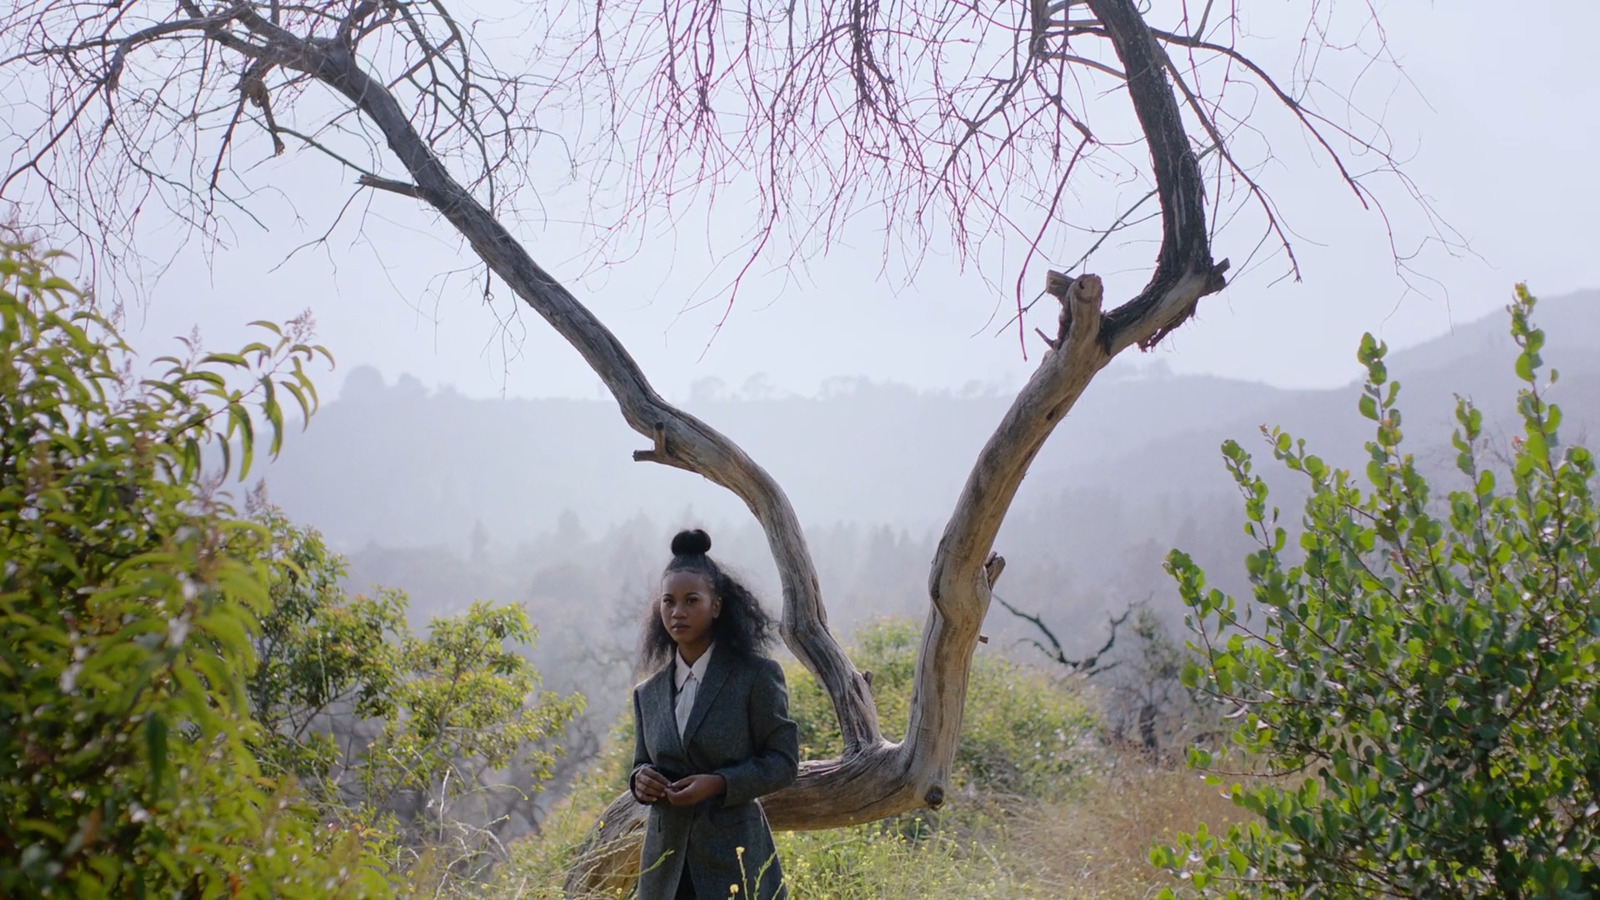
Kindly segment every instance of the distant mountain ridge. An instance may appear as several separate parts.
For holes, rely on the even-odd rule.
[[[388,386],[374,370],[357,368],[304,434],[292,436],[266,472],[270,495],[292,515],[320,527],[338,547],[468,545],[475,530],[508,545],[549,531],[567,510],[589,527],[605,527],[644,514],[669,519],[691,508],[702,521],[744,521],[748,515],[727,493],[685,472],[632,462],[629,451],[644,446],[607,400],[471,400],[448,390],[430,392],[406,376]],[[888,525],[918,534],[941,528],[976,454],[1011,398],[923,393],[902,386],[858,384],[856,388],[820,398],[704,399],[686,406],[738,442],[785,486],[805,523],[858,522]],[[1228,489],[1215,449],[1226,436],[1250,442],[1260,424],[1283,425],[1338,463],[1356,462],[1367,433],[1355,412],[1356,386],[1310,392],[1204,376],[1115,377],[1115,370],[1095,382],[1041,453],[1016,506],[1043,503],[1064,490],[1103,486],[1133,498]],[[1390,370],[1402,383],[1408,431],[1423,446],[1443,443],[1456,392],[1477,398],[1497,427],[1506,427],[1516,388],[1511,369],[1513,353],[1503,313],[1459,326],[1452,333],[1390,356]],[[1566,407],[1569,434],[1575,437],[1600,419],[1600,290],[1541,301],[1535,317],[1548,336],[1544,359],[1563,373],[1551,396]]]
[[[1148,494],[1195,489],[1197,485],[1231,488],[1216,451],[1223,439],[1234,438],[1251,450],[1261,448],[1260,426],[1282,428],[1336,465],[1358,468],[1364,465],[1364,445],[1371,437],[1371,426],[1355,413],[1361,385],[1354,383],[1336,389],[1285,391],[1261,407],[1230,409],[1209,404],[1211,411],[1227,410],[1202,427],[1156,438],[1131,453],[1106,462],[1123,472],[1129,488]],[[1455,458],[1448,446],[1458,396],[1473,400],[1485,415],[1487,436],[1506,439],[1521,429],[1514,402],[1521,384],[1512,371],[1517,349],[1510,338],[1507,314],[1499,312],[1457,327],[1453,332],[1408,349],[1391,352],[1386,360],[1390,378],[1401,383],[1400,405],[1410,451],[1437,471]],[[1534,322],[1545,332],[1544,375],[1558,369],[1561,378],[1546,391],[1546,398],[1564,407],[1566,439],[1587,442],[1590,427],[1600,423],[1600,291],[1589,291],[1538,302]],[[1070,472],[1053,476],[1072,483]]]

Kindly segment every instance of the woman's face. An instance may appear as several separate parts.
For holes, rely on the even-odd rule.
[[[712,622],[720,614],[721,606],[705,576],[696,572],[676,571],[667,573],[663,578],[661,591],[658,601],[658,611],[662,624],[687,661],[692,663],[712,642]]]

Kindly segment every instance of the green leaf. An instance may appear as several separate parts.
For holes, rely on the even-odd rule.
[[[248,368],[249,364],[242,355],[234,353],[210,353],[201,359],[202,364],[212,363],[223,364],[239,368]]]
[[[275,460],[281,449],[284,432],[282,414],[276,398],[273,382],[269,376],[262,376],[261,381],[265,393],[262,405],[263,413],[267,418],[272,430],[272,436],[269,449],[269,455]]]
[[[1535,349],[1531,347],[1518,356],[1515,366],[1515,373],[1518,378],[1527,384],[1534,384],[1537,379],[1537,370],[1542,363],[1542,359]]]
[[[162,792],[168,764],[168,728],[165,718],[158,713],[151,713],[145,718],[143,730],[146,748],[146,754],[152,790],[158,794]]]
[[[254,448],[254,440],[253,423],[248,409],[236,403],[231,403],[227,409],[230,422],[229,437],[233,434],[236,426],[239,437],[240,461],[238,479],[244,481],[251,467]]]
[[[1475,485],[1475,493],[1481,497],[1490,495],[1494,492],[1495,480],[1493,472],[1489,470],[1484,470],[1479,476]]]
[[[1549,461],[1549,451],[1544,434],[1535,430],[1531,430],[1525,436],[1523,444],[1523,453],[1529,458],[1541,464]]]
[[[283,388],[290,392],[299,405],[302,415],[302,429],[308,427],[313,411],[313,407],[308,401],[306,393],[293,380],[287,380],[280,383]]]

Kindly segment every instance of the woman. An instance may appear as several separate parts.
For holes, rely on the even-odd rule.
[[[642,669],[661,668],[634,689],[635,751],[630,787],[637,802],[650,805],[637,900],[726,899],[735,884],[740,899],[768,900],[787,897],[768,824],[757,798],[792,784],[797,774],[798,731],[787,715],[787,690],[780,665],[761,654],[772,639],[773,623],[750,592],[707,556],[712,541],[703,530],[682,531],[671,541],[672,559],[664,571],[660,592],[645,623],[641,649]]]

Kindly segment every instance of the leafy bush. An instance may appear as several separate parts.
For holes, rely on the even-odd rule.
[[[278,509],[255,499],[252,519],[263,526],[264,538],[244,552],[266,562],[268,602],[256,632],[257,657],[247,683],[253,716],[263,727],[260,755],[268,770],[295,776],[322,800],[331,800],[346,766],[332,730],[333,716],[360,719],[384,719],[396,713],[395,691],[403,665],[397,636],[406,632],[404,594],[383,588],[372,597],[348,595],[339,584],[347,569],[344,558],[328,550],[317,530],[291,522]]]
[[[1080,773],[1094,725],[1092,714],[1075,693],[1049,680],[1042,673],[994,655],[980,654],[974,659],[967,692],[962,732],[953,770],[954,786],[977,792],[1043,798],[1060,796]],[[861,669],[872,672],[871,688],[885,733],[903,732],[907,724],[920,627],[908,620],[888,620],[866,626],[856,635],[852,657]],[[796,664],[786,668],[792,714],[800,726],[802,758],[823,758],[838,754],[843,745],[830,699],[811,675]]]
[[[531,646],[537,634],[522,607],[475,603],[462,615],[432,618],[425,635],[414,634],[406,621],[408,598],[398,590],[380,587],[373,596],[351,595],[340,586],[347,564],[343,556],[329,551],[317,530],[290,522],[280,511],[256,497],[252,512],[267,540],[246,550],[267,563],[269,601],[257,634],[258,658],[248,683],[253,714],[262,725],[261,756],[270,768],[306,780],[326,820],[381,836],[414,887],[424,874],[413,866],[425,855],[430,878],[454,882],[488,864],[494,815],[460,810],[461,800],[488,790],[500,770],[517,767],[517,783],[493,784],[509,807],[523,803],[548,780],[560,749],[553,741],[582,706],[582,698],[541,692],[539,673],[517,648]]]
[[[1534,300],[1520,285],[1511,312],[1523,433],[1512,443],[1508,471],[1484,466],[1481,413],[1466,399],[1456,407],[1456,464],[1468,487],[1440,498],[1403,452],[1397,384],[1387,382],[1383,346],[1367,335],[1359,354],[1369,373],[1359,410],[1377,425],[1363,487],[1348,473],[1330,467],[1282,432],[1271,432],[1274,457],[1310,484],[1295,563],[1249,455],[1230,441],[1223,452],[1244,497],[1249,530],[1262,544],[1246,561],[1258,623],[1231,598],[1206,588],[1203,572],[1176,550],[1168,563],[1190,608],[1203,661],[1185,676],[1233,708],[1235,748],[1277,777],[1231,790],[1235,803],[1257,814],[1261,822],[1215,835],[1202,830],[1152,854],[1155,863],[1180,871],[1200,895],[1291,897],[1592,897],[1600,894],[1600,609],[1600,517],[1592,492],[1595,469],[1589,450],[1559,444],[1560,409],[1545,402],[1538,382],[1543,334],[1529,323]],[[1215,770],[1220,761],[1194,751],[1193,764]]]
[[[306,323],[297,323],[238,354],[213,354],[194,360],[167,359],[160,378],[135,380],[115,332],[26,246],[0,246],[0,560],[0,803],[0,896],[267,895],[325,896],[388,892],[384,876],[353,837],[320,844],[313,823],[285,787],[259,777],[244,681],[252,660],[251,627],[267,602],[262,568],[229,552],[248,529],[202,475],[202,447],[237,440],[239,476],[247,472],[254,447],[254,416],[265,418],[274,450],[283,435],[278,391],[294,396],[309,416],[315,398],[301,365],[318,351],[302,342]],[[226,375],[238,371],[249,377],[244,388],[233,387]]]
[[[361,765],[369,797],[378,798],[409,790],[419,792],[436,809],[443,810],[451,797],[478,784],[478,775],[514,764],[529,767],[528,778],[535,785],[549,778],[558,750],[549,743],[582,707],[582,698],[538,693],[539,675],[525,657],[505,646],[510,643],[531,646],[537,634],[521,606],[497,606],[479,601],[459,616],[432,619],[426,637],[405,635],[399,647],[402,677],[393,690],[394,707],[377,739],[368,747]]]

